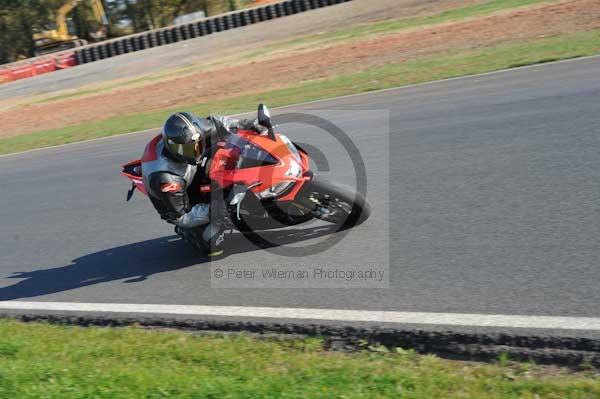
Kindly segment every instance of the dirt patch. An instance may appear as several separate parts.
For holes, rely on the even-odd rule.
[[[329,47],[283,55],[276,58],[205,71],[170,80],[83,98],[75,98],[53,103],[28,105],[0,113],[0,136],[6,137],[38,130],[42,126],[48,129],[121,115],[174,107],[179,105],[204,102],[254,92],[260,80],[260,90],[279,88],[302,81],[354,72],[369,67],[409,60],[428,55],[480,48],[510,42],[600,28],[600,2],[596,0],[572,0],[557,3],[501,12],[493,15],[460,22],[408,30],[372,39],[339,44]]]

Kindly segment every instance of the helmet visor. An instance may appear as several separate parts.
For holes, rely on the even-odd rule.
[[[180,158],[188,162],[196,162],[201,152],[197,143],[178,144],[173,141],[169,139],[166,142],[169,152],[176,157]]]

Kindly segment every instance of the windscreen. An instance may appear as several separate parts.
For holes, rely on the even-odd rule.
[[[278,160],[261,148],[253,144],[247,140],[237,135],[231,135],[228,141],[228,147],[239,153],[239,157],[235,167],[240,169],[270,165],[278,164]]]

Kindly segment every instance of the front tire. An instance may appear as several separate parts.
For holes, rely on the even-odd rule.
[[[342,228],[350,228],[361,224],[369,218],[370,214],[370,206],[364,196],[353,189],[347,186],[332,182],[315,176],[308,187],[303,193],[301,199],[302,205],[310,207],[313,211],[313,216],[331,223],[342,226]]]

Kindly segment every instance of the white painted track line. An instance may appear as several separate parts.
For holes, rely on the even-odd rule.
[[[592,317],[533,316],[515,315],[497,315],[475,314],[406,312],[293,308],[216,306],[139,304],[94,303],[46,302],[0,301],[0,309],[23,311],[57,311],[103,313],[121,313],[206,316],[257,318],[295,319],[336,321],[345,322],[361,322],[436,325],[477,327],[497,327],[600,331],[600,318]]]

